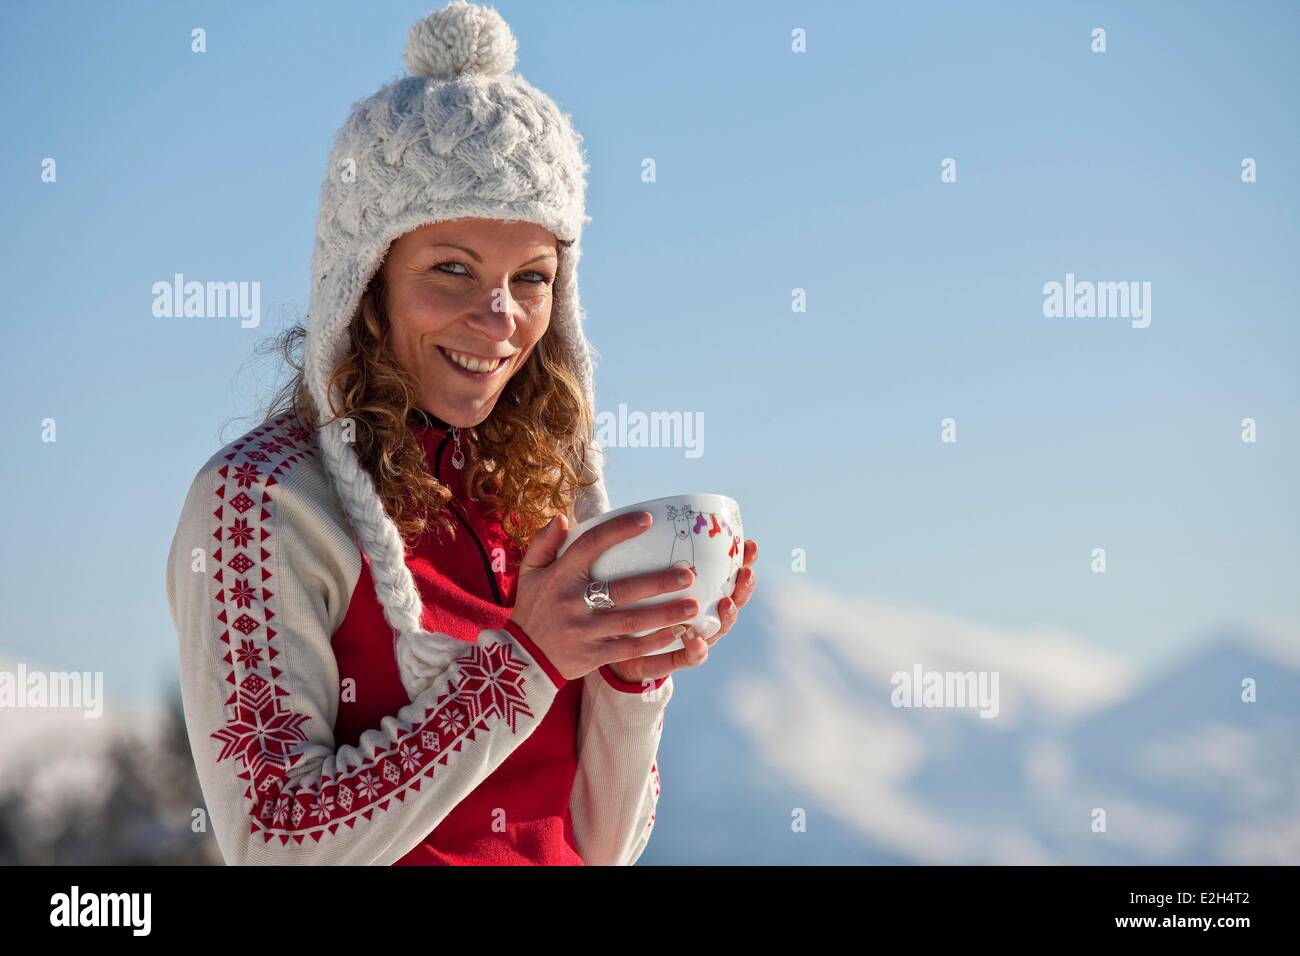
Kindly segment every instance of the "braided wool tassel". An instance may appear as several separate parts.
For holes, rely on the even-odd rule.
[[[394,651],[403,685],[412,700],[467,650],[465,643],[448,636],[424,630],[420,624],[422,602],[405,558],[405,547],[398,530],[386,513],[369,474],[361,467],[354,450],[343,439],[343,421],[334,421],[319,430],[324,463],[362,548],[370,562],[376,595],[394,632]]]

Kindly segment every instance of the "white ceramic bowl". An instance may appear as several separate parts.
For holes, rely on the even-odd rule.
[[[694,567],[697,578],[692,586],[634,602],[627,607],[642,608],[690,597],[697,599],[701,612],[687,624],[703,637],[711,637],[721,626],[717,603],[733,591],[744,554],[744,538],[739,506],[730,496],[702,493],[676,495],[632,504],[585,520],[572,528],[559,552],[560,556],[586,531],[618,516],[642,510],[653,514],[652,525],[636,537],[616,543],[600,555],[589,569],[591,579],[615,581],[621,578],[681,565]],[[684,647],[681,637],[656,654]],[[656,629],[634,632],[635,636],[651,635]]]

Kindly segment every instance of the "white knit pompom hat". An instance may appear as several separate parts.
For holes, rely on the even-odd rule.
[[[322,192],[313,263],[313,284],[304,350],[304,375],[322,422],[333,417],[327,381],[349,346],[348,327],[366,288],[395,238],[426,224],[466,217],[524,221],[544,226],[560,240],[549,335],[570,355],[582,375],[588,402],[594,411],[593,360],[582,326],[576,274],[581,252],[587,166],[576,131],[550,98],[510,71],[515,66],[516,40],[496,10],[461,0],[454,0],[412,27],[404,60],[413,75],[393,81],[357,104],[336,139]],[[345,434],[343,420],[321,426],[319,436],[325,466],[372,568],[377,596],[394,631],[394,648],[405,689],[413,699],[466,650],[464,642],[420,627],[422,601],[405,560],[405,546]],[[579,521],[610,510],[602,478],[602,450],[592,441],[584,478],[596,481],[580,493],[573,516]]]

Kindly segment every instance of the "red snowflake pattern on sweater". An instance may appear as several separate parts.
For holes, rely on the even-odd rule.
[[[657,805],[657,801],[661,791],[661,780],[657,765],[657,759],[652,762],[650,773],[651,782],[653,789],[655,807]],[[650,831],[653,829],[655,821],[655,811],[653,808],[647,823],[646,828],[647,838]],[[659,726],[662,727],[662,719]]]
[[[286,708],[284,698],[290,695],[276,684],[278,677],[273,581],[274,536],[270,526],[276,504],[271,490],[294,464],[318,453],[313,433],[283,417],[256,429],[235,443],[218,473],[223,480],[216,490],[213,536],[217,543],[213,573],[223,660],[230,668],[225,680],[235,688],[226,702],[226,725],[210,735],[222,745],[216,761],[235,760],[240,778],[248,783],[245,793],[250,830],[269,840],[319,841],[343,824],[352,827],[419,787],[480,731],[490,731],[492,722],[503,721],[517,734],[520,717],[533,717],[524,692],[526,661],[513,655],[510,643],[471,644],[456,664],[457,676],[414,725],[401,731],[390,747],[379,750],[361,765],[285,790],[287,773],[302,759],[309,717]],[[227,568],[237,575],[226,581]]]
[[[272,768],[283,768],[287,765],[290,752],[297,743],[307,739],[301,728],[308,718],[285,710],[280,702],[274,699],[274,687],[257,673],[250,673],[238,687],[233,716],[224,728],[211,735],[224,744],[217,762],[236,755],[256,778],[263,776]]]

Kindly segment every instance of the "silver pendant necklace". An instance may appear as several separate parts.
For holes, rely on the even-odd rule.
[[[458,470],[462,470],[465,463],[465,457],[462,450],[460,442],[460,431],[458,427],[452,426],[451,431],[455,445],[452,457],[452,464]]]

